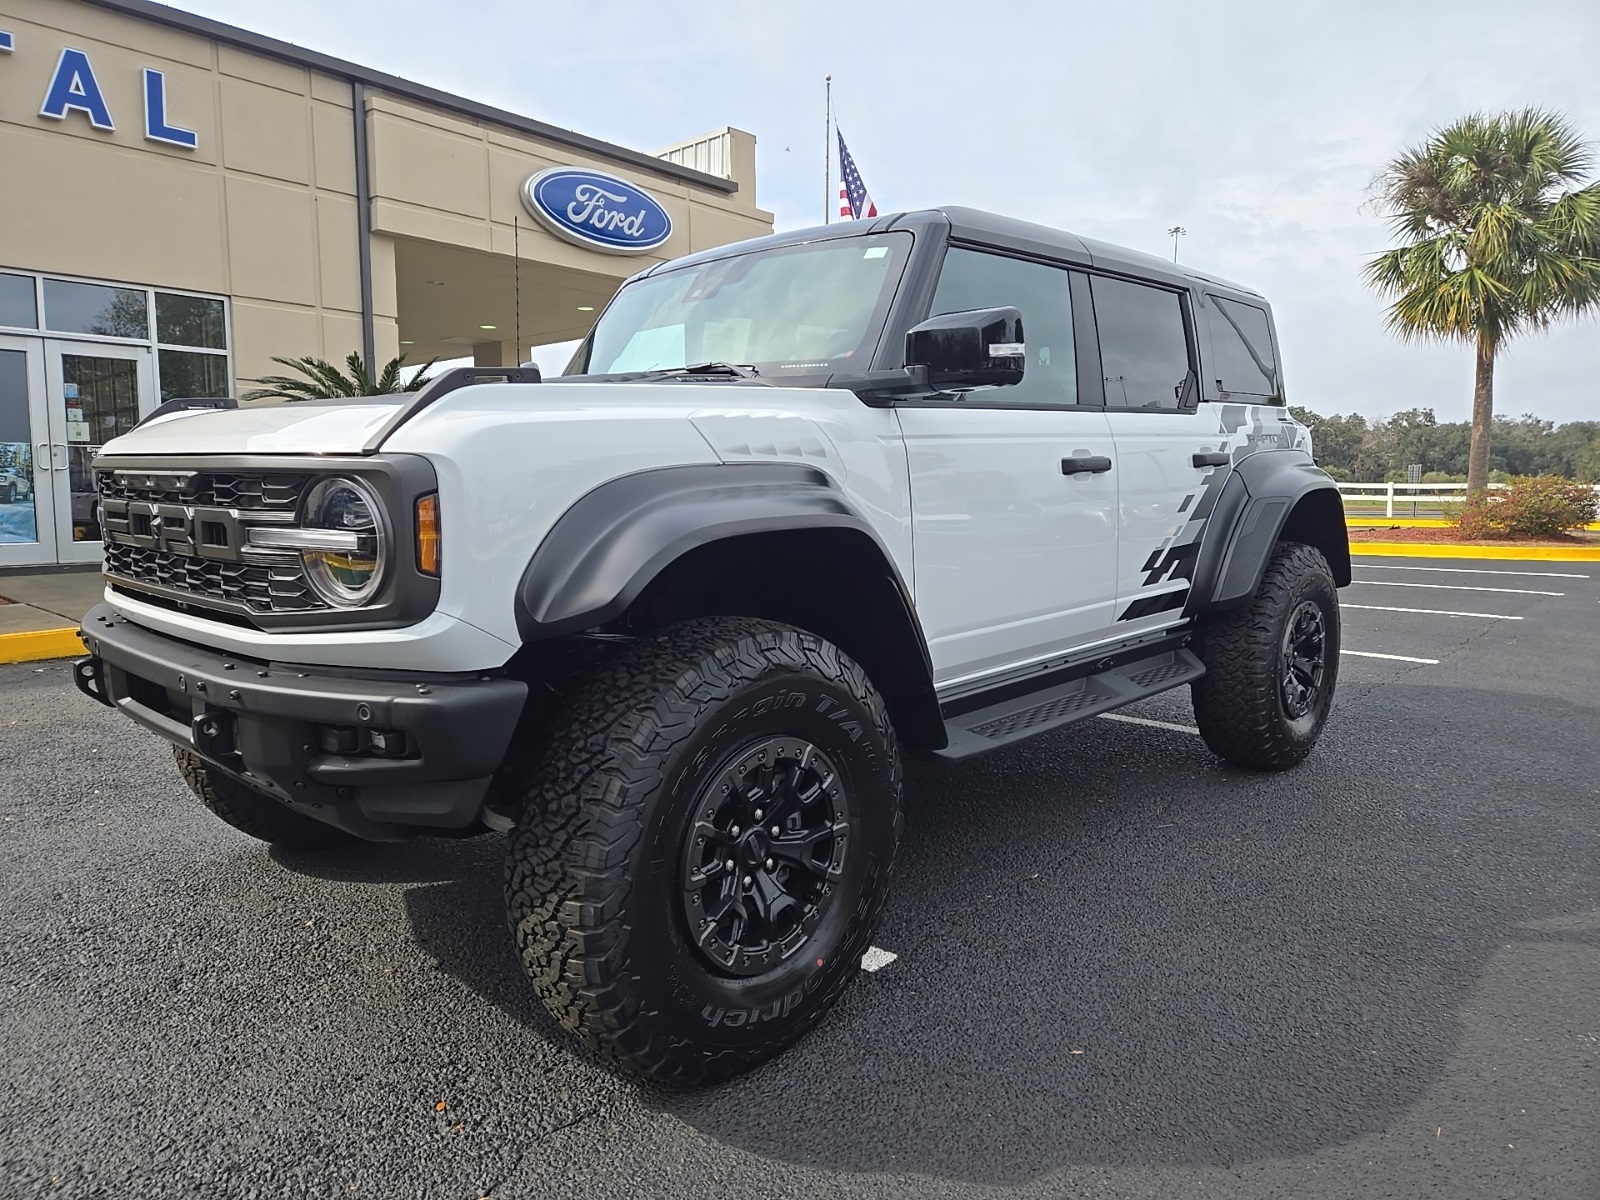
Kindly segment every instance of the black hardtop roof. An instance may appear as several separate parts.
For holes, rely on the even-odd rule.
[[[1079,236],[1051,227],[962,206],[887,214],[870,221],[848,221],[778,233],[705,251],[656,266],[644,274],[760,249],[901,229],[946,232],[952,239],[1012,250],[1025,255],[1090,266],[1183,286],[1196,284],[1261,299],[1259,292],[1146,253]]]

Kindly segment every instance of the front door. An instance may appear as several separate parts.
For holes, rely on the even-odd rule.
[[[44,342],[45,378],[49,420],[48,475],[55,513],[54,528],[56,562],[99,562],[103,551],[91,462],[103,444],[128,431],[156,406],[148,348],[62,341]]]
[[[1109,637],[1116,597],[1118,475],[1110,426],[1103,410],[1078,405],[1078,367],[1068,271],[1060,265],[1019,259],[962,247],[951,247],[944,261],[929,315],[1009,305],[1021,310],[1025,335],[1025,371],[1021,384],[898,406],[910,473],[916,601],[940,687],[963,690]]]
[[[56,557],[50,463],[49,426],[46,403],[43,343],[38,339],[0,336],[0,565],[28,565],[54,562]]]

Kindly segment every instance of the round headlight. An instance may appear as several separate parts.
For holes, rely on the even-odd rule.
[[[309,531],[327,531],[321,547],[302,550],[302,559],[310,585],[326,602],[339,607],[356,607],[370,602],[382,585],[387,558],[387,526],[382,502],[369,486],[355,479],[333,478],[317,483],[307,498],[301,527]]]

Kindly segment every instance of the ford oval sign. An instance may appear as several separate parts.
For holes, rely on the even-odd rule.
[[[544,170],[525,181],[522,194],[528,210],[557,235],[576,244],[615,254],[639,254],[658,248],[669,239],[674,228],[668,212],[654,197],[639,187],[608,174],[580,168],[561,167]]]

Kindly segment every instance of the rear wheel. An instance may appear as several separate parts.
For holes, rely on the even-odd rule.
[[[623,1066],[671,1083],[707,1083],[741,1071],[780,1051],[817,1023],[855,975],[883,908],[900,830],[901,771],[898,750],[883,702],[859,666],[817,636],[755,619],[721,618],[688,622],[650,637],[605,666],[571,705],[509,842],[507,909],[524,969],[553,1016],[587,1044]]]
[[[1340,617],[1336,586],[1324,556],[1313,546],[1285,541],[1274,549],[1258,591],[1249,605],[1203,618],[1194,645],[1208,672],[1190,688],[1200,734],[1214,753],[1236,765],[1278,771],[1298,764],[1318,741],[1332,703],[1339,665]]]
[[[222,772],[212,768],[192,752],[174,745],[174,755],[183,776],[193,792],[211,812],[236,829],[262,841],[289,849],[322,849],[354,841],[352,835],[291,809],[271,798],[249,788]]]

